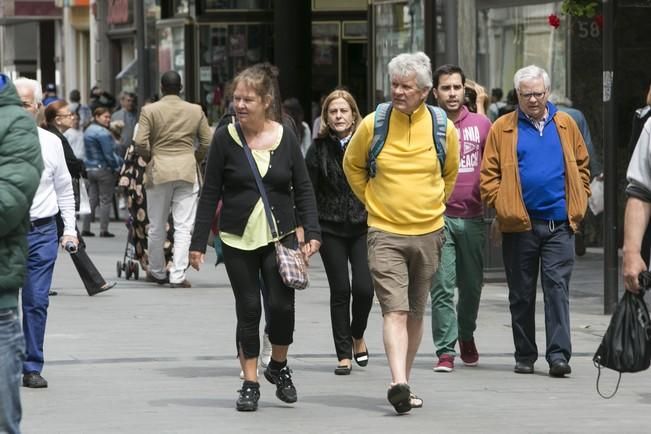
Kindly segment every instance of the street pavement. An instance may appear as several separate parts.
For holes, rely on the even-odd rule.
[[[481,357],[479,367],[465,368],[458,359],[454,373],[434,373],[429,311],[426,316],[424,338],[411,375],[412,390],[424,400],[424,407],[398,417],[385,398],[390,376],[382,345],[380,308],[374,303],[366,336],[371,360],[366,368],[353,367],[351,376],[334,376],[333,371],[336,365],[330,324],[327,280],[318,254],[310,264],[311,287],[296,294],[296,329],[289,359],[300,400],[291,406],[275,398],[275,387],[262,378],[259,410],[253,414],[235,411],[240,369],[235,354],[235,321],[234,300],[223,265],[213,266],[215,255],[211,250],[201,271],[188,273],[194,287],[173,289],[143,281],[116,279],[116,261],[122,260],[127,232],[122,222],[112,222],[110,230],[118,235],[114,239],[88,238],[88,253],[107,279],[117,280],[119,285],[107,292],[88,298],[68,254],[60,251],[52,287],[60,294],[51,298],[45,345],[46,364],[43,373],[50,388],[38,390],[22,389],[23,433],[276,433],[405,432],[416,433],[636,433],[648,428],[651,409],[651,372],[623,375],[618,395],[606,401],[594,391],[597,372],[591,360],[610,319],[602,314],[602,255],[598,249],[589,249],[585,257],[578,258],[571,284],[571,311],[573,344],[572,375],[565,379],[551,379],[542,353],[532,375],[513,374],[513,348],[505,283],[496,282],[484,286],[476,339]],[[538,346],[544,354],[544,329],[542,295],[539,289],[537,312]],[[605,393],[616,385],[617,374],[605,370],[600,383]]]

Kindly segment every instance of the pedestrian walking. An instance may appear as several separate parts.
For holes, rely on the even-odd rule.
[[[30,228],[27,235],[28,249],[26,277],[22,287],[23,330],[25,335],[26,355],[23,365],[23,386],[31,388],[46,388],[48,384],[41,374],[44,364],[44,355],[43,351],[50,289],[58,249],[59,239],[57,232],[56,215],[60,212],[64,224],[63,235],[60,239],[61,246],[76,249],[78,244],[75,227],[75,209],[74,196],[71,178],[66,165],[63,148],[57,136],[39,127],[38,134],[44,166],[44,170],[30,210]],[[15,81],[16,89],[26,111],[32,115],[35,121],[41,102],[41,86],[37,81],[25,78],[20,78]]]
[[[548,100],[551,84],[547,72],[538,66],[530,65],[517,71],[513,78],[519,104],[516,111],[500,117],[492,126],[487,139],[480,175],[481,196],[487,205],[496,209],[496,216],[502,235],[503,256],[508,287],[516,363],[514,371],[521,374],[532,374],[538,354],[535,336],[535,313],[536,289],[539,271],[544,295],[546,342],[545,358],[549,365],[549,376],[562,378],[572,372],[569,363],[572,352],[570,329],[569,300],[569,283],[574,263],[574,234],[585,214],[590,188],[589,156],[579,128],[569,115],[560,111]]]
[[[352,371],[352,359],[360,366],[367,366],[369,355],[364,336],[373,299],[373,286],[368,266],[367,243],[367,214],[363,205],[352,192],[343,171],[343,158],[346,147],[362,118],[353,96],[345,90],[334,90],[323,101],[319,134],[307,152],[306,163],[315,193],[322,235],[320,251],[330,288],[330,314],[335,347],[338,363],[334,371],[336,375],[348,375]],[[349,277],[349,263],[352,275]]]
[[[484,115],[471,112],[464,104],[465,74],[459,66],[447,64],[437,68],[433,75],[433,93],[439,106],[444,110],[457,129],[459,140],[460,163],[455,186],[446,204],[445,217],[445,243],[441,252],[441,262],[431,287],[432,334],[438,360],[433,369],[437,372],[450,372],[454,370],[455,346],[458,339],[461,359],[466,366],[477,366],[479,355],[474,338],[483,282],[483,253],[485,234],[484,212],[479,189],[479,174],[486,138],[491,125],[489,119]],[[458,289],[458,302],[455,309],[454,302],[455,288]]]
[[[388,67],[391,84],[392,107],[383,129],[388,128],[381,151],[373,161],[368,155],[374,150],[375,125],[385,116],[377,116],[377,111],[365,117],[353,136],[344,155],[344,171],[352,190],[368,211],[368,233],[367,237],[369,265],[376,295],[382,308],[384,345],[391,373],[391,381],[387,397],[398,413],[403,413],[422,406],[422,400],[412,393],[410,383],[411,369],[423,334],[423,316],[434,273],[438,268],[443,238],[445,204],[453,189],[459,166],[459,148],[457,134],[453,124],[445,118],[442,109],[426,107],[425,101],[432,87],[431,61],[423,52],[399,54],[390,61]]]
[[[124,91],[120,97],[120,102],[121,108],[113,113],[111,116],[111,122],[119,121],[123,122],[123,126],[120,132],[119,142],[117,148],[117,152],[120,157],[124,159],[127,149],[132,142],[135,126],[138,121],[137,114],[137,107],[136,96],[134,93]]]
[[[271,359],[264,372],[265,379],[277,386],[276,396],[285,403],[297,402],[297,392],[292,379],[292,372],[287,364],[287,356],[295,328],[295,290],[283,284],[276,262],[274,243],[278,241],[289,247],[296,246],[297,215],[304,228],[305,242],[300,248],[307,258],[319,250],[320,232],[314,195],[297,138],[275,115],[274,106],[278,97],[274,91],[273,74],[269,67],[257,65],[240,72],[234,80],[233,99],[241,135],[234,123],[219,128],[213,137],[206,168],[206,180],[199,203],[190,251],[191,265],[197,270],[203,262],[210,227],[220,198],[223,202],[219,223],[225,265],[235,298],[237,322],[236,343],[241,367],[244,372],[244,381],[235,406],[240,412],[257,410],[260,391],[257,374],[258,357],[260,352],[259,324],[261,316],[260,275],[269,297],[270,312],[269,337],[272,347]],[[269,201],[274,221],[268,221],[256,178],[246,154],[246,145],[250,151],[251,165],[254,161]],[[271,235],[270,223],[277,227],[278,239]]]
[[[0,181],[4,187],[0,189],[0,243],[0,277],[0,432],[12,434],[20,434],[19,426],[22,416],[22,410],[20,398],[20,381],[25,350],[25,344],[18,311],[19,288],[23,286],[26,272],[25,266],[28,254],[27,235],[30,230],[29,211],[43,171],[43,164],[37,129],[33,118],[20,108],[22,104],[32,104],[33,100],[22,102],[16,93],[16,89],[8,76],[0,73]]]
[[[109,232],[109,219],[116,183],[116,175],[122,164],[122,160],[115,152],[115,141],[109,128],[110,122],[110,112],[108,108],[100,106],[93,111],[93,120],[85,131],[84,136],[86,158],[84,162],[86,167],[88,180],[88,189],[91,213],[82,217],[82,236],[89,237],[96,236],[90,229],[90,224],[95,215],[95,210],[99,205],[100,225],[100,237],[113,238],[114,234]]]
[[[628,167],[627,174],[628,185],[625,191],[628,197],[625,211],[623,255],[622,266],[625,288],[634,293],[639,293],[640,287],[638,277],[641,272],[649,269],[644,259],[643,240],[648,229],[648,224],[651,217],[651,118],[648,118],[641,131]]]
[[[146,275],[148,281],[160,284],[169,283],[171,287],[190,288],[192,283],[185,277],[188,266],[188,253],[201,180],[199,166],[204,159],[210,142],[211,132],[205,115],[199,105],[189,103],[180,98],[182,84],[180,75],[174,71],[166,71],[161,78],[161,90],[163,97],[158,101],[142,107],[138,128],[134,138],[136,152],[147,164],[145,171],[145,184],[147,191],[147,212],[149,220],[148,239],[148,250],[149,268]],[[167,235],[166,227],[171,210],[174,229],[174,248],[172,264],[168,274],[164,257],[164,245]],[[195,139],[199,143],[195,151]]]
[[[64,133],[72,127],[74,114],[70,112],[70,108],[66,100],[58,100],[48,105],[44,111],[45,123],[44,128],[55,135],[61,140],[67,168],[72,178],[75,206],[75,210],[79,212],[80,202],[80,188],[83,188],[85,169],[83,161],[76,157]],[[69,252],[72,260],[88,294],[91,296],[115,287],[115,282],[106,282],[88,255],[85,243],[78,230],[75,226],[79,243],[76,251]],[[64,224],[59,212],[57,219],[58,236],[62,237]]]

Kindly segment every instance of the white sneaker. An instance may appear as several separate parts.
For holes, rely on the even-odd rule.
[[[266,368],[270,362],[272,350],[272,346],[268,335],[265,333],[263,337],[263,344],[262,349],[260,355],[260,365],[264,368]]]

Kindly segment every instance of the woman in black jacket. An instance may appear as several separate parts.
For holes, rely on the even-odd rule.
[[[306,163],[316,195],[320,226],[322,230],[322,245],[320,251],[330,287],[330,309],[333,335],[338,361],[334,374],[339,375],[349,375],[352,369],[352,357],[360,367],[368,364],[368,352],[364,338],[367,322],[373,299],[373,287],[368,265],[366,240],[367,226],[366,222],[367,216],[364,206],[355,196],[349,186],[343,171],[342,164],[345,149],[357,126],[362,120],[356,102],[350,93],[344,90],[335,90],[325,99],[322,107],[320,132],[306,154]],[[349,262],[352,270],[352,283],[348,271]],[[352,296],[352,320],[351,315],[351,292]]]
[[[294,291],[283,283],[276,264],[274,242],[254,175],[245,154],[244,145],[250,148],[269,200],[279,241],[288,246],[296,244],[296,213],[304,229],[305,242],[301,247],[306,258],[317,252],[320,245],[320,233],[314,196],[303,158],[295,135],[278,122],[273,110],[275,96],[271,67],[257,64],[244,70],[234,80],[233,102],[246,144],[240,140],[234,123],[221,127],[216,131],[208,154],[204,186],[199,200],[190,251],[190,263],[197,271],[203,261],[210,227],[219,199],[223,202],[219,223],[219,235],[223,244],[224,262],[236,301],[237,325],[236,340],[244,381],[235,406],[240,411],[256,411],[260,394],[257,378],[257,360],[260,352],[259,323],[261,315],[260,290],[260,275],[269,294],[270,313],[269,338],[272,345],[271,359],[264,373],[266,379],[277,386],[276,396],[284,402],[296,403],[297,395],[287,363],[288,349],[293,340],[294,324]]]
[[[63,133],[72,127],[74,115],[70,112],[68,104],[65,100],[58,100],[48,105],[45,109],[45,128],[57,136],[61,141],[63,148],[67,167],[72,179],[76,210],[79,211],[80,197],[80,184],[85,173],[83,161],[77,158]],[[107,283],[86,253],[85,243],[77,229],[77,236],[79,243],[75,252],[70,252],[71,258],[87,291],[90,296],[107,290],[115,286],[115,282]],[[61,235],[63,231],[63,222],[59,214],[57,214],[57,224]]]

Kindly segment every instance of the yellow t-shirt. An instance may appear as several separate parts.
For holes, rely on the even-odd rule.
[[[392,110],[386,142],[376,161],[377,171],[375,178],[368,178],[367,164],[374,126],[374,112],[366,116],[353,136],[346,150],[343,163],[344,171],[353,192],[365,204],[368,214],[368,226],[389,232],[404,235],[421,235],[435,231],[444,226],[445,202],[453,190],[459,166],[459,145],[457,131],[452,122],[448,120],[446,130],[446,152],[445,167],[442,176],[432,132],[432,118],[426,106],[422,104],[409,116],[396,109]]]
[[[219,235],[223,243],[231,247],[243,250],[254,250],[275,241],[272,236],[265,212],[262,199],[260,197],[249,216],[244,232],[241,236],[221,231]],[[251,150],[255,162],[262,178],[266,175],[269,165],[271,157],[271,152],[275,150],[279,145],[281,141],[283,133],[282,124],[279,129],[279,133],[276,141],[271,148],[264,150]],[[242,146],[234,124],[229,124],[228,129],[229,133],[233,139],[238,145]]]

